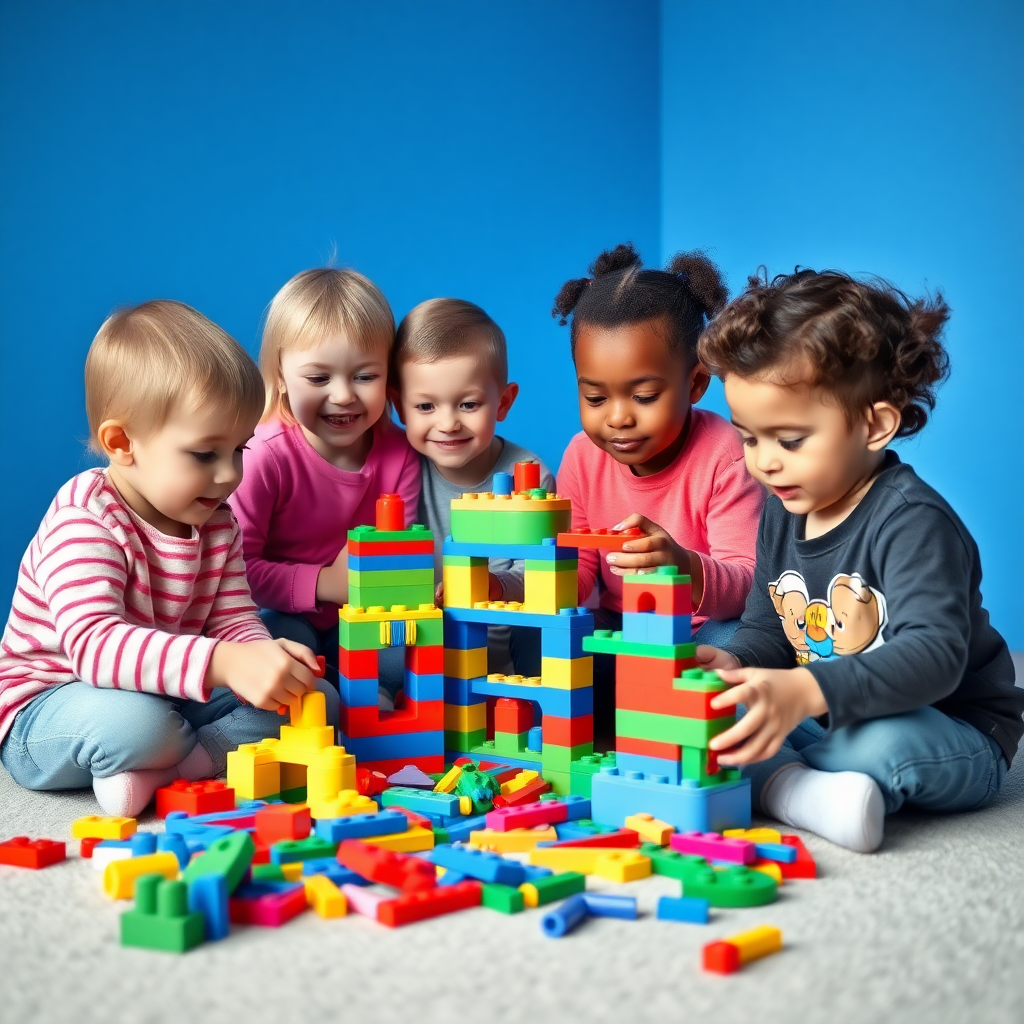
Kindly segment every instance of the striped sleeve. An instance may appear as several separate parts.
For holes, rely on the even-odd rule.
[[[233,520],[228,551],[220,576],[218,587],[206,621],[205,633],[214,639],[235,642],[246,642],[270,639],[270,635],[257,613],[246,578],[242,547],[241,532]]]
[[[109,531],[93,514],[81,508],[67,506],[56,510],[39,539],[33,574],[50,610],[58,638],[76,677],[96,687],[134,690],[175,697],[206,701],[205,673],[216,640],[196,635],[175,635],[159,629],[126,621],[126,587],[130,578],[126,553]]]

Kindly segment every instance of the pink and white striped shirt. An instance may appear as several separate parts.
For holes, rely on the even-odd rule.
[[[256,612],[245,577],[240,532],[229,507],[222,503],[206,524],[184,539],[165,535],[138,517],[126,504],[102,469],[91,469],[71,479],[58,492],[22,560],[16,592],[0,646],[0,742],[5,737],[18,711],[45,689],[79,679],[98,687],[126,689],[202,701],[209,699],[204,675],[217,640],[244,642],[269,638]]]

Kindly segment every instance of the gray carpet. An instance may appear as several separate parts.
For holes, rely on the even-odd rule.
[[[718,911],[708,927],[660,922],[652,917],[658,894],[679,892],[677,884],[659,876],[622,887],[600,883],[591,887],[635,893],[645,914],[638,922],[592,920],[564,939],[549,940],[540,933],[538,910],[510,918],[481,908],[393,931],[356,916],[327,922],[308,913],[279,930],[240,927],[226,940],[179,957],[118,947],[118,915],[129,904],[108,901],[89,862],[77,858],[38,873],[0,866],[0,1023],[7,1024],[214,1022],[320,1020],[396,1021],[405,1024],[572,1019],[597,1021],[722,1022],[778,1019],[844,1022],[1023,1022],[1024,1006],[1024,757],[1019,757],[996,804],[977,812],[943,818],[905,811],[889,818],[883,849],[871,857],[848,853],[810,835],[804,838],[819,865],[819,880],[787,883],[777,904],[754,910]],[[0,839],[19,834],[63,839],[73,818],[98,811],[90,793],[40,794],[20,790],[0,768]],[[786,949],[729,977],[706,975],[699,967],[701,945],[763,922],[782,927]]]

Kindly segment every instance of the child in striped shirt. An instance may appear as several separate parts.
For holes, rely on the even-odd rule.
[[[264,396],[259,370],[237,342],[194,310],[178,302],[156,301],[114,313],[100,328],[85,363],[86,404],[93,448],[108,460],[107,468],[82,472],[59,489],[22,561],[9,619],[0,644],[0,760],[17,783],[34,790],[91,787],[107,814],[134,816],[145,808],[158,788],[180,777],[194,781],[223,774],[230,749],[279,733],[277,707],[314,686],[315,656],[299,643],[272,640],[258,616],[245,579],[238,527],[225,500],[240,483],[242,452],[261,414]]]

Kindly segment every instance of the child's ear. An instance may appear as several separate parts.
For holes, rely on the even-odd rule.
[[[710,375],[704,366],[699,362],[690,370],[689,377],[689,399],[691,405],[696,404],[704,395],[710,383]]]
[[[402,405],[400,398],[400,392],[399,388],[393,385],[389,384],[386,389],[387,397],[395,413],[403,425],[407,425],[406,422]]]
[[[97,437],[101,450],[111,463],[124,467],[132,465],[134,461],[133,444],[127,433],[123,424],[115,420],[108,420],[101,423],[97,431]]]
[[[881,451],[893,440],[902,422],[901,412],[895,406],[888,402],[877,402],[868,408],[866,415],[867,439],[867,448],[872,451]]]
[[[496,419],[498,421],[503,421],[506,417],[519,393],[519,387],[517,383],[513,382],[509,382],[506,386],[499,401]]]

